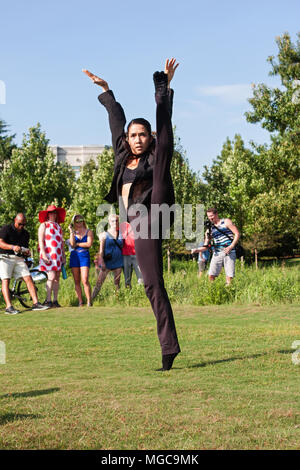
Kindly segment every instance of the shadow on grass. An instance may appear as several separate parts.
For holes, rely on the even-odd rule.
[[[292,350],[282,350],[265,352],[246,356],[240,356],[223,359],[212,361],[208,361],[197,364],[195,364],[189,367],[190,369],[195,368],[205,367],[209,365],[213,365],[221,363],[230,362],[238,360],[253,359],[275,353],[286,354],[291,354],[295,351],[291,349]]]
[[[13,422],[18,420],[29,419],[34,419],[42,417],[40,415],[30,414],[24,414],[12,413],[8,413],[6,414],[0,415],[0,425],[4,425],[10,422]]]
[[[28,397],[32,397],[49,394],[49,393],[53,393],[60,390],[60,388],[54,387],[56,388],[52,388],[41,390],[34,390],[26,392],[12,393],[10,393],[0,396],[0,400],[2,398],[13,398]]]

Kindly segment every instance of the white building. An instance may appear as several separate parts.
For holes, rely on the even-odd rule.
[[[51,150],[56,157],[56,161],[63,163],[67,163],[71,165],[71,166],[75,172],[76,177],[78,177],[80,172],[80,168],[91,159],[95,160],[98,155],[102,153],[106,146],[88,145],[86,146],[49,146]]]

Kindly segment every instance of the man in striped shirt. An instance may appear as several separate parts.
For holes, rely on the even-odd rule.
[[[212,282],[219,275],[223,267],[224,267],[226,278],[226,285],[230,284],[235,274],[235,266],[236,256],[235,247],[239,240],[240,234],[237,228],[230,219],[226,218],[224,219],[220,219],[216,208],[209,208],[207,211],[207,216],[211,224],[211,230],[206,233],[206,237],[204,245],[208,245],[212,241],[213,257],[212,255],[209,271],[209,278]]]

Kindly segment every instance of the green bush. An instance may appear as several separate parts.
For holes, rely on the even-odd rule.
[[[197,263],[190,261],[173,261],[172,266],[172,272],[168,273],[165,268],[165,284],[172,304],[183,305],[196,305],[251,304],[268,305],[282,303],[294,303],[300,301],[300,284],[299,280],[300,262],[293,262],[281,265],[276,263],[263,266],[256,270],[254,266],[242,266],[239,260],[236,265],[236,276],[230,286],[226,286],[224,272],[213,282],[208,281],[207,270],[199,280],[197,276]],[[112,274],[108,275],[97,298],[93,301],[95,306],[129,306],[144,307],[149,305],[143,286],[137,284],[135,273],[133,273],[132,282],[132,289],[126,289],[124,285],[124,277],[122,276],[120,290],[116,293]],[[59,301],[63,305],[77,306],[78,302],[75,292],[71,270],[68,268],[68,278],[60,281]],[[93,289],[96,281],[94,266],[90,271],[90,281]],[[0,305],[4,306],[3,298]]]

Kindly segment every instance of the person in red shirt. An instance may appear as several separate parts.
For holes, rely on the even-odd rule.
[[[135,249],[135,243],[133,230],[128,222],[123,222],[120,227],[123,241],[123,246],[122,250],[123,260],[124,273],[125,283],[125,287],[131,288],[131,282],[133,268],[136,273],[138,284],[143,284],[143,280],[141,272],[137,262],[136,254]]]

